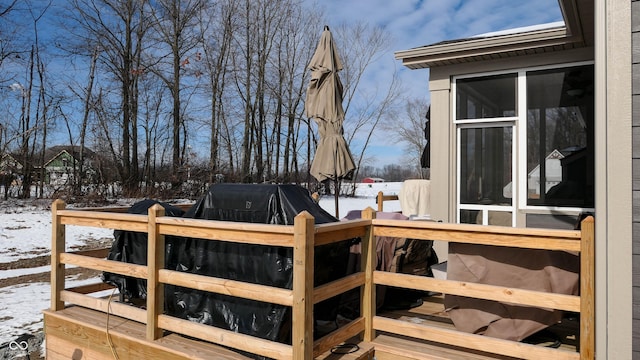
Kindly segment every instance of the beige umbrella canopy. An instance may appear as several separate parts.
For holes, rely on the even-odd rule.
[[[335,47],[331,33],[326,25],[317,48],[308,67],[311,72],[311,79],[307,91],[305,106],[306,116],[315,120],[318,126],[319,140],[314,159],[311,166],[310,173],[320,181],[330,179],[336,182],[342,179],[351,179],[355,166],[352,156],[343,136],[344,111],[342,105],[343,88],[337,72],[342,70],[342,63]],[[336,216],[338,216],[338,186],[336,186]]]

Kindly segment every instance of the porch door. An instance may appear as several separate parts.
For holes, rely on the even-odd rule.
[[[515,192],[513,179],[514,159],[514,142],[513,137],[515,124],[511,122],[475,124],[462,125],[458,127],[458,198],[458,223],[466,223],[490,225],[515,226],[515,216],[513,196]]]

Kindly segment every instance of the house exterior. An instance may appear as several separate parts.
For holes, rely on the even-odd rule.
[[[582,213],[594,213],[596,222],[596,354],[599,359],[623,359],[640,358],[640,249],[640,0],[559,0],[564,22],[439,43],[396,52],[396,58],[410,69],[430,69],[429,89],[431,96],[431,145],[442,155],[431,159],[431,218],[448,222],[473,223],[530,227],[572,228]]]
[[[363,183],[380,183],[384,182],[384,179],[375,177],[367,177],[362,180]]]
[[[44,168],[44,183],[50,185],[65,185],[70,183],[80,170],[79,161],[80,158],[79,147],[73,146],[55,146],[46,149],[44,156],[44,164],[41,166],[36,166],[34,169],[35,179],[39,178],[42,168]],[[89,179],[95,175],[95,171],[92,166],[92,160],[95,156],[94,152],[85,148],[84,153],[84,166],[83,171]]]
[[[0,158],[0,175],[10,175],[18,173],[22,168],[22,164],[18,161],[14,155],[10,154],[3,154]]]

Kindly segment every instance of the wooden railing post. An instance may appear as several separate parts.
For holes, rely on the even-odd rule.
[[[383,209],[384,195],[382,191],[379,191],[377,195],[377,211],[382,213]]]
[[[364,341],[373,341],[375,337],[375,332],[373,328],[373,318],[376,314],[376,296],[375,285],[373,282],[373,272],[375,271],[377,262],[376,245],[376,240],[374,236],[373,225],[370,224],[366,235],[363,237],[361,247],[361,268],[365,275],[365,283],[361,291],[361,315],[364,319],[365,326],[364,337]],[[370,220],[375,219],[376,214],[372,208],[369,207],[361,212],[361,218]]]
[[[158,327],[158,316],[163,313],[164,297],[164,285],[158,281],[159,277],[159,270],[164,268],[165,258],[165,236],[158,234],[158,228],[155,218],[165,216],[165,210],[161,205],[156,204],[148,209],[148,241],[147,264],[148,273],[147,284],[147,326],[146,328],[148,340],[156,340],[162,336],[162,329]]]
[[[595,359],[595,293],[594,289],[595,281],[595,232],[594,217],[588,216],[581,223],[580,288],[580,328],[579,332],[580,340],[580,355],[581,359]]]
[[[53,202],[51,207],[52,211],[52,233],[51,256],[51,310],[54,311],[62,310],[64,307],[64,302],[61,300],[60,295],[61,291],[65,289],[65,266],[60,261],[60,254],[65,252],[65,236],[66,238],[65,226],[61,222],[58,216],[58,211],[66,209],[66,203],[59,199],[58,199]]]
[[[305,210],[295,217],[294,221],[293,278],[292,336],[293,359],[298,360],[313,359],[313,329],[314,325],[313,308],[314,272],[314,247],[315,221],[312,215]]]

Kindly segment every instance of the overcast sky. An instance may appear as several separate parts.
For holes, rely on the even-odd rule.
[[[405,91],[422,96],[428,101],[428,70],[410,70],[404,67],[399,60],[395,60],[394,52],[422,46],[446,40],[459,39],[490,32],[561,21],[562,17],[557,0],[423,0],[324,0],[319,2],[331,20],[328,25],[332,27],[344,22],[362,21],[385,28],[391,36],[393,45],[389,52],[381,58],[369,72],[367,80],[378,84],[387,82],[395,68],[399,71]],[[402,149],[395,144],[385,144],[383,139],[375,149],[376,163],[381,164],[398,163],[398,157],[402,157]],[[337,46],[347,46],[342,43]]]

